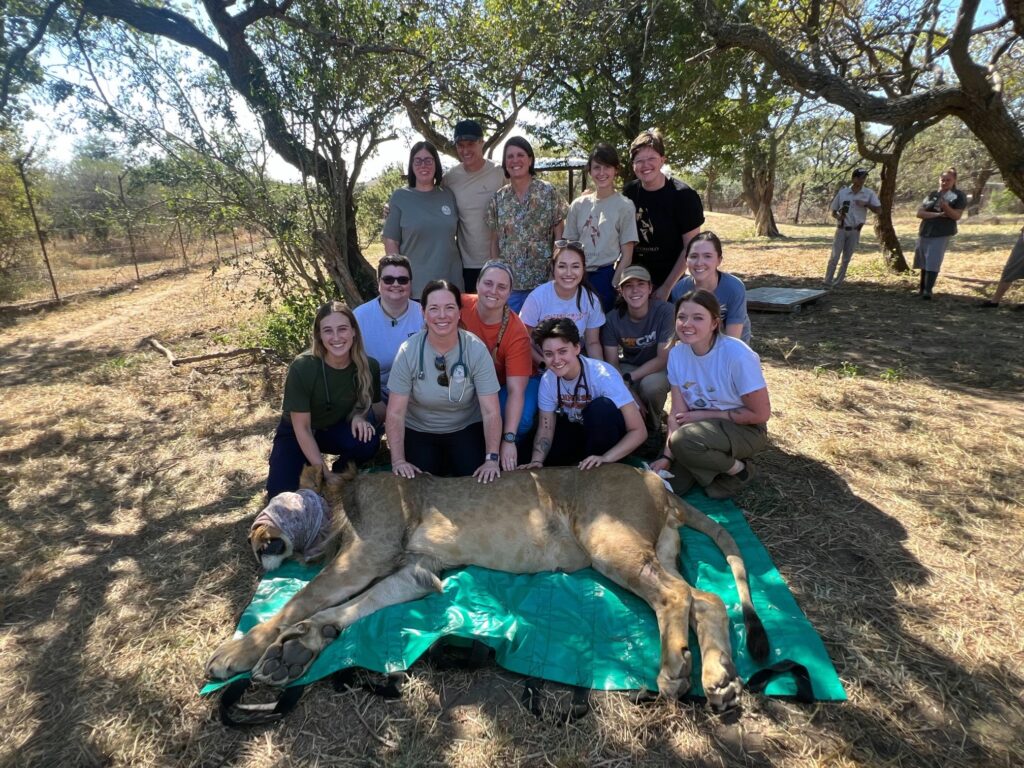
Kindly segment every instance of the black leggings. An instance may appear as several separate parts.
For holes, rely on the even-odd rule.
[[[545,461],[547,466],[565,466],[577,464],[585,458],[592,455],[601,455],[617,444],[627,432],[622,411],[607,397],[598,397],[581,411],[582,423],[571,422],[564,414],[559,413],[550,451]]]
[[[439,476],[455,477],[472,475],[484,462],[486,449],[482,422],[476,422],[456,432],[441,434],[419,432],[407,427],[405,431],[405,456],[406,460],[425,472]]]

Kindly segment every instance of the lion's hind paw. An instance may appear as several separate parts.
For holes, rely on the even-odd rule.
[[[254,681],[274,686],[283,687],[301,678],[309,669],[321,650],[337,633],[333,627],[325,627],[323,631],[317,631],[314,625],[309,622],[302,622],[283,631],[274,643],[269,646],[261,658],[252,669],[252,677]]]

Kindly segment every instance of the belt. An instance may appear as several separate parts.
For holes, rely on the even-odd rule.
[[[846,231],[858,230],[858,231],[862,229],[863,225],[859,225],[855,226],[840,226],[836,228]]]

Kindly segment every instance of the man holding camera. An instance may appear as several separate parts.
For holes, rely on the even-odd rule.
[[[838,222],[824,283],[826,287],[835,288],[844,281],[848,265],[859,242],[860,232],[866,221],[866,211],[869,209],[878,215],[881,209],[881,203],[875,191],[863,187],[868,173],[864,168],[858,168],[853,171],[850,186],[841,188],[832,201],[830,208],[833,217]],[[839,271],[833,280],[838,263]]]

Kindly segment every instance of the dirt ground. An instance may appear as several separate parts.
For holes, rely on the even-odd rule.
[[[851,699],[847,703],[806,706],[744,694],[740,713],[719,718],[692,701],[634,705],[627,694],[595,694],[593,714],[569,725],[535,717],[520,704],[521,679],[494,666],[470,673],[415,666],[403,698],[395,701],[313,685],[295,711],[280,725],[237,732],[219,724],[215,703],[198,697],[204,660],[229,633],[258,576],[244,537],[260,501],[284,369],[279,363],[242,359],[172,368],[144,339],[153,335],[179,355],[231,349],[259,315],[250,278],[194,273],[45,313],[0,320],[0,728],[0,766],[482,766],[782,765],[793,766],[1014,766],[1024,764],[1024,465],[1024,313],[1010,307],[1024,300],[1024,286],[1017,285],[999,310],[979,310],[1021,225],[1005,222],[962,225],[930,303],[917,299],[912,276],[890,276],[872,253],[867,235],[845,286],[798,314],[753,314],[754,348],[762,357],[773,403],[772,446],[760,459],[764,480],[737,499],[827,647]],[[746,220],[711,213],[708,225],[727,241],[724,267],[756,286],[817,287],[824,270],[831,234],[827,227],[784,227],[785,240],[752,239]],[[554,689],[543,704],[553,714],[565,701]]]

